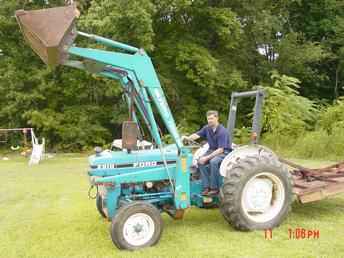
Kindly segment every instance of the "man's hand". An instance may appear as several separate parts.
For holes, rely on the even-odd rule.
[[[189,136],[184,135],[180,138],[183,140],[188,140],[189,138]]]
[[[189,136],[183,135],[181,138],[182,142],[185,143],[185,142],[190,141],[190,140]]]
[[[199,158],[198,163],[202,165],[206,164],[208,161],[208,157],[207,156],[203,156]]]
[[[188,141],[194,141],[200,138],[200,136],[195,133],[194,133],[189,136],[185,136],[185,135],[180,138],[183,140],[184,140],[184,139]]]

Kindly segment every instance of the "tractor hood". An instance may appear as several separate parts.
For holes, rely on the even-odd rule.
[[[99,153],[89,156],[89,169],[90,167],[89,175],[94,176],[107,176],[114,175],[118,173],[122,173],[130,169],[142,169],[152,167],[165,165],[163,159],[160,149],[152,149],[148,150],[136,150],[129,153],[126,151],[115,151],[105,150]],[[178,151],[176,144],[167,145],[164,149],[165,155],[166,160],[169,165],[177,163],[176,162]]]

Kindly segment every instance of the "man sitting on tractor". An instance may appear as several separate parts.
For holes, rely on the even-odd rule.
[[[207,120],[208,124],[198,131],[189,136],[184,136],[184,139],[189,140],[196,140],[202,137],[206,139],[208,143],[209,147],[208,151],[204,155],[199,158],[198,162],[198,166],[201,173],[201,177],[203,189],[202,195],[216,195],[219,193],[220,179],[220,175],[219,171],[220,165],[225,156],[233,149],[229,145],[229,134],[226,128],[221,124],[219,122],[218,112],[211,110],[206,113]]]

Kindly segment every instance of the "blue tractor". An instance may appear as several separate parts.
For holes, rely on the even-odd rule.
[[[255,91],[239,93],[232,93],[228,124],[228,129],[232,138],[238,101],[242,97],[256,97],[256,102],[252,132],[252,143],[242,146],[235,146],[233,151],[229,153],[221,163],[220,171],[223,181],[219,196],[211,197],[201,195],[202,189],[197,169],[197,158],[206,151],[207,145],[203,146],[194,153],[192,147],[182,141],[150,57],[144,50],[109,39],[77,31],[76,26],[77,11],[74,5],[30,11],[20,10],[16,12],[16,17],[25,39],[46,64],[52,67],[63,65],[85,70],[92,73],[119,81],[125,95],[129,110],[129,119],[122,124],[122,145],[120,150],[109,150],[95,149],[95,154],[89,157],[89,168],[88,173],[91,186],[97,188],[96,205],[100,214],[111,222],[110,234],[113,242],[118,248],[132,250],[153,245],[159,241],[164,227],[160,212],[165,212],[175,219],[183,218],[184,211],[192,206],[203,207],[218,206],[224,218],[237,229],[244,231],[262,229],[270,229],[279,225],[287,215],[292,201],[292,180],[287,168],[271,150],[257,143],[260,131],[259,122],[264,91],[259,89]],[[154,141],[151,148],[140,148],[140,138],[139,115]],[[112,50],[96,49],[77,47],[74,43],[77,36],[86,37]],[[157,110],[163,123],[173,140],[173,144],[165,144],[153,109]]]

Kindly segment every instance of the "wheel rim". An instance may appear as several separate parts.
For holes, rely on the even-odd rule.
[[[137,213],[128,217],[128,218],[124,224],[123,229],[123,235],[125,240],[131,245],[136,246],[140,246],[146,244],[153,236],[155,229],[155,225],[153,219],[148,215],[144,213]]]
[[[268,172],[263,172],[258,174],[253,177],[245,184],[242,195],[241,200],[242,207],[245,214],[249,219],[257,223],[262,223],[270,221],[278,215],[282,209],[285,199],[285,188],[280,178],[273,174]]]

